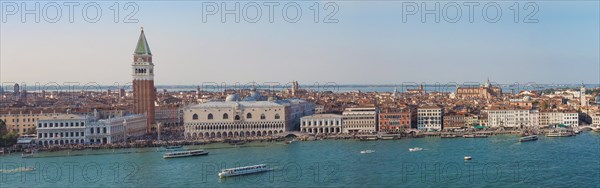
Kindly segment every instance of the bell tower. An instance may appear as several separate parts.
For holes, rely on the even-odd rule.
[[[145,36],[143,28],[141,28],[141,32],[133,56],[132,70],[133,84],[133,95],[134,97],[133,112],[137,114],[147,114],[147,133],[151,132],[151,127],[155,122],[155,104],[156,96],[154,84],[154,65],[152,62],[152,54]]]

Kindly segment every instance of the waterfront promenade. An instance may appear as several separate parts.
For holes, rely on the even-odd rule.
[[[107,149],[140,148],[175,146],[204,145],[219,143],[223,143],[233,145],[241,145],[253,142],[267,143],[272,142],[282,142],[291,140],[302,141],[334,140],[343,139],[350,139],[367,141],[372,140],[418,139],[425,137],[439,137],[445,135],[454,135],[461,138],[465,135],[481,135],[490,136],[507,134],[521,136],[528,130],[478,130],[472,129],[470,130],[456,132],[452,131],[432,132],[422,132],[406,131],[401,133],[357,134],[309,134],[298,132],[288,132],[270,136],[239,137],[229,138],[207,138],[195,140],[189,139],[179,139],[183,136],[165,136],[170,140],[159,140],[149,137],[142,137],[143,139],[134,140],[123,143],[112,144],[74,145],[62,145],[40,146],[35,146],[24,148],[5,148],[5,153],[40,151],[54,152],[64,150]],[[544,135],[553,129],[542,129],[535,132],[535,134]]]

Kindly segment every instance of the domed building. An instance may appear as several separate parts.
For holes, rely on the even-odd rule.
[[[489,78],[483,85],[477,86],[473,85],[473,86],[464,85],[464,86],[457,87],[456,92],[456,97],[463,98],[489,98],[498,97],[502,95],[502,90],[499,86],[495,86],[490,83]]]
[[[239,94],[235,93],[235,94],[228,95],[225,100],[227,102],[231,102],[240,101],[240,97]]]

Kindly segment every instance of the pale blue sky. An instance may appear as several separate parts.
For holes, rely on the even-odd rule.
[[[137,2],[140,11],[135,15],[140,23],[114,23],[109,8],[114,2],[100,2],[104,14],[98,23],[86,23],[81,16],[81,7],[77,9],[74,23],[69,23],[65,14],[58,23],[34,23],[30,16],[27,23],[21,23],[20,16],[6,16],[6,22],[0,25],[0,44],[1,82],[45,83],[50,82],[97,82],[101,84],[124,83],[131,81],[131,58],[139,33],[139,27],[143,26],[154,56],[156,84],[199,84],[203,82],[283,82],[295,80],[307,84],[315,82],[335,82],[341,84],[389,84],[405,82],[482,82],[488,77],[498,83],[530,82],[545,83],[598,83],[600,71],[599,1],[577,1],[537,2],[539,10],[535,16],[539,23],[514,23],[510,7],[514,2],[499,2],[504,14],[497,23],[484,22],[480,9],[485,2],[475,9],[475,23],[468,23],[466,7],[462,7],[463,15],[458,23],[433,22],[433,17],[428,17],[428,23],[421,23],[419,16],[409,16],[406,24],[402,22],[402,1],[336,1],[340,11],[334,16],[340,23],[314,23],[310,7],[313,2],[301,1],[302,17],[298,23],[286,23],[281,16],[281,5],[275,8],[275,23],[268,23],[267,9],[263,7],[263,14],[258,23],[235,23],[232,16],[227,17],[229,23],[220,23],[220,15],[209,16],[207,24],[202,22],[202,1],[169,2],[163,1]],[[521,21],[527,12],[521,9]],[[322,17],[328,12],[321,10]],[[240,2],[243,7],[248,2]],[[440,1],[442,6],[448,2]]]

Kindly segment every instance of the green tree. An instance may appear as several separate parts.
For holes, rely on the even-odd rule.
[[[7,129],[6,124],[4,121],[0,120],[0,145],[4,147],[13,145],[17,142],[18,134],[14,132],[9,132]]]

